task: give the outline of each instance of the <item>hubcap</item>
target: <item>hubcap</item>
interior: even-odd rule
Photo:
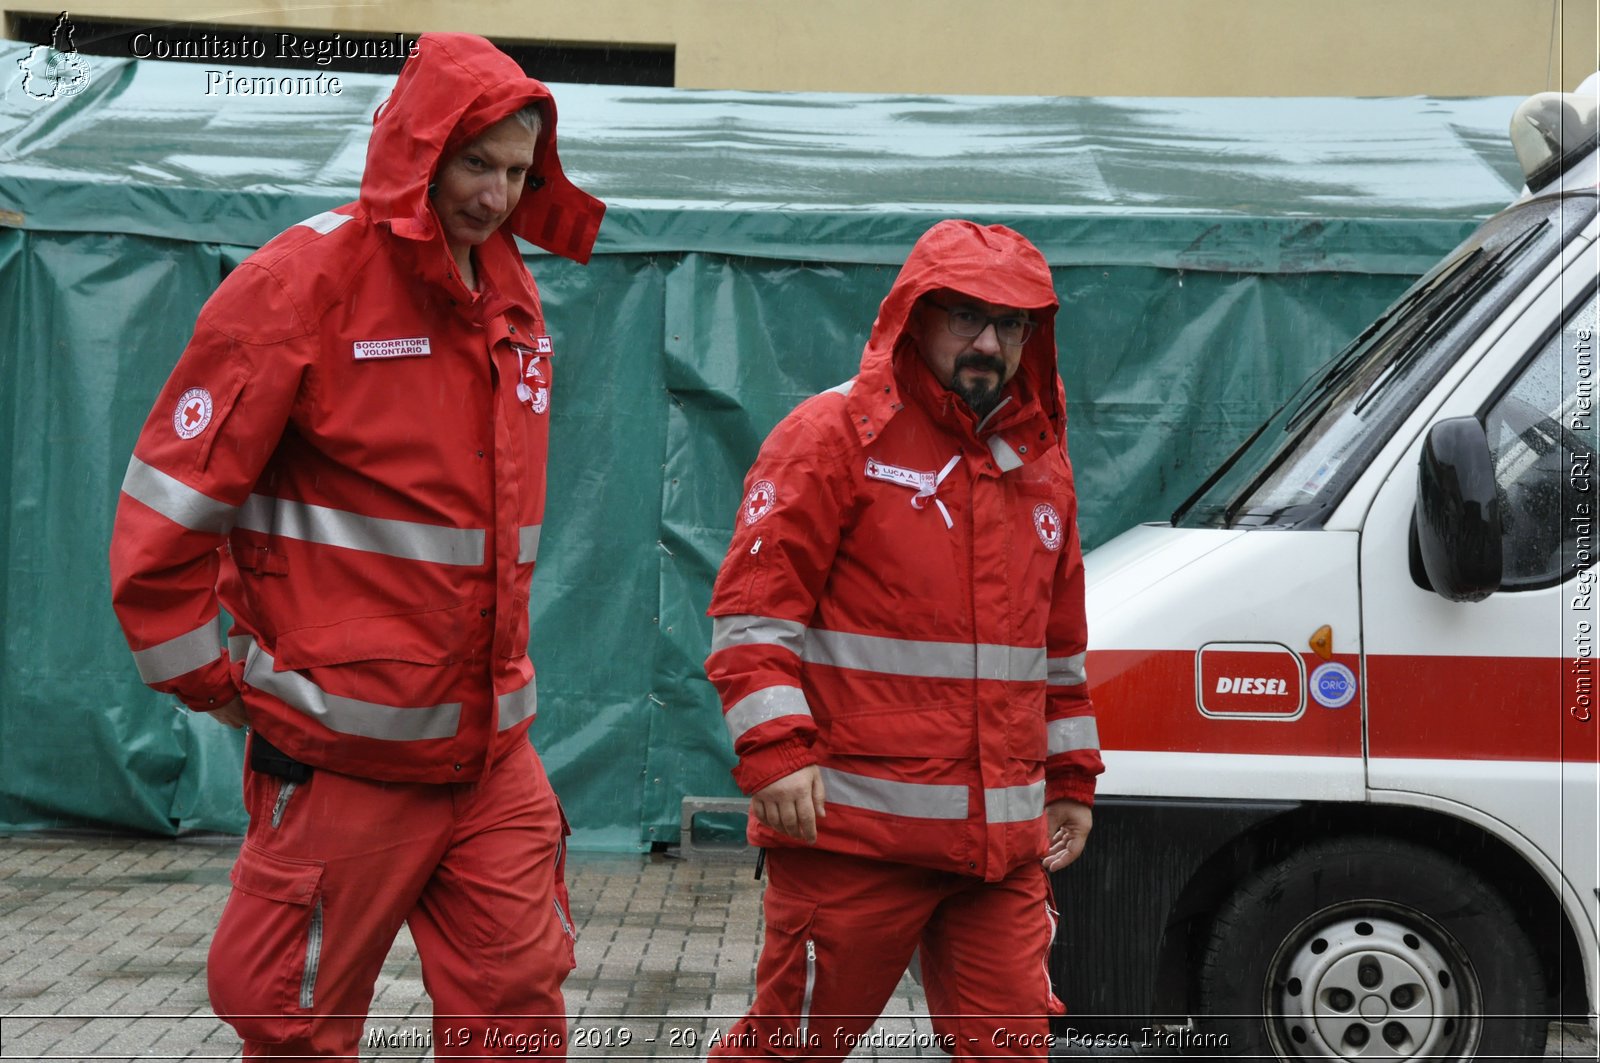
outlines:
[[[1328,908],[1306,920],[1286,939],[1271,963],[1265,988],[1270,1040],[1280,1056],[1331,1059],[1449,1059],[1469,1055],[1480,1034],[1481,995],[1476,976],[1461,947],[1444,929],[1420,913],[1400,905],[1369,901]]]

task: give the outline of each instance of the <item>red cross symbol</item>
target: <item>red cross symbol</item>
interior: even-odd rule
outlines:
[[[744,519],[746,524],[753,525],[776,505],[776,489],[770,481],[762,480],[752,485],[744,503]]]
[[[1040,527],[1048,538],[1053,539],[1057,533],[1057,528],[1056,523],[1050,514],[1046,513],[1040,518]]]
[[[183,412],[186,427],[193,427],[200,420],[203,410],[203,404],[197,400],[185,408]]]

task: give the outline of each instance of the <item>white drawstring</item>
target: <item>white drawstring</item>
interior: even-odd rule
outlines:
[[[936,497],[937,489],[959,462],[961,457],[959,453],[952,457],[934,478],[931,485],[926,483],[911,499],[913,507],[920,510],[925,507],[925,500],[932,497],[948,529],[953,529],[953,521],[944,503]]]

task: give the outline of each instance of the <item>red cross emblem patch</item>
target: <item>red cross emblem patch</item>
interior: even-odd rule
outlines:
[[[545,370],[543,356],[523,347],[517,347],[520,378],[517,385],[517,396],[533,413],[542,414],[547,411],[549,403],[549,382]],[[548,349],[548,337],[541,337],[544,348]]]
[[[213,414],[213,401],[210,393],[206,388],[190,388],[181,395],[174,412],[173,422],[176,433],[182,439],[191,439],[203,432],[211,421]]]
[[[743,503],[743,519],[746,525],[753,525],[769,512],[776,504],[776,487],[770,480],[760,480],[752,485]]]
[[[1044,546],[1051,551],[1059,550],[1062,540],[1062,521],[1055,507],[1049,503],[1042,503],[1033,508],[1033,522],[1037,535]]]

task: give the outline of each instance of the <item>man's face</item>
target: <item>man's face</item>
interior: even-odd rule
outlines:
[[[1015,334],[1030,331],[1028,311],[986,302],[945,289],[920,298],[913,313],[913,329],[925,362],[939,381],[962,398],[981,418],[997,404],[1002,387],[1017,373],[1024,341]],[[1008,342],[1000,333],[1005,332],[1016,342]]]
[[[493,125],[445,159],[436,175],[431,200],[444,230],[448,246],[458,255],[488,239],[510,215],[522,195],[526,176],[532,165],[537,136],[515,118],[508,118]]]

